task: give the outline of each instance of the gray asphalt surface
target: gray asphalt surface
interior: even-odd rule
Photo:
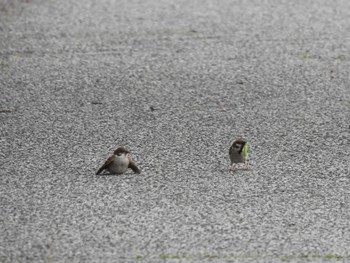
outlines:
[[[117,1],[69,0],[0,0],[0,117],[1,121],[0,182],[0,262],[316,262],[350,262],[350,175],[349,170],[350,136],[350,2],[345,0],[276,1],[182,0]],[[130,171],[120,176],[95,176],[96,170],[119,144],[127,147],[142,171],[140,176]],[[241,135],[249,141],[252,172],[239,171],[229,174],[228,149],[233,140]]]

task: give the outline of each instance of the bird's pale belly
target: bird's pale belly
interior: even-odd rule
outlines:
[[[117,174],[121,174],[125,172],[128,168],[128,160],[123,158],[124,159],[118,159],[111,164],[108,168],[108,170],[110,173]]]

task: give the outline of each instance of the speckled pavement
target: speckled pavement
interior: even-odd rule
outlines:
[[[67,0],[0,0],[0,206],[0,262],[281,262],[350,262],[350,144],[349,140],[350,130],[350,2],[343,0],[278,1],[180,0],[119,1]],[[119,144],[127,147],[142,171],[139,176],[130,171],[120,176],[95,176],[97,169]],[[233,140],[241,135],[249,141],[251,172],[239,171],[230,174],[228,150]]]

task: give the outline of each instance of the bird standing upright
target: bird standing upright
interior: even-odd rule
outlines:
[[[129,152],[123,147],[118,147],[114,152],[112,156],[109,157],[96,173],[96,175],[100,174],[103,170],[107,170],[108,171],[112,174],[122,174],[127,171],[128,168],[131,168],[135,173],[139,174],[141,172],[128,154]]]
[[[231,162],[230,171],[232,171],[232,172],[236,170],[235,164],[240,163],[244,163],[244,170],[249,170],[251,169],[249,165],[246,162],[246,161],[248,154],[248,148],[247,141],[243,139],[238,139],[234,141],[229,150],[229,154]]]

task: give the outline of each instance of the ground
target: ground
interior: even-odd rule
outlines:
[[[121,1],[65,0],[0,0],[0,128],[1,140],[0,163],[0,262],[312,262],[337,262],[350,260],[350,177],[349,173],[350,135],[349,49],[350,2],[343,0],[332,1],[320,0],[300,1],[178,0]],[[130,172],[120,176],[95,176],[97,169],[119,144],[126,147],[142,171],[139,176]],[[241,136],[248,140],[251,171],[229,172],[228,149],[233,140]]]

